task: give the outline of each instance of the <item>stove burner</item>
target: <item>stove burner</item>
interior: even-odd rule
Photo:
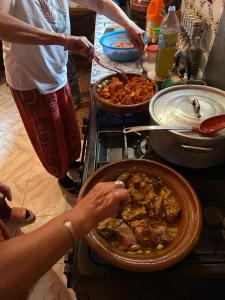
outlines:
[[[136,157],[138,158],[142,158],[149,159],[157,161],[161,161],[160,157],[158,156],[152,148],[151,146],[150,139],[148,136],[141,136],[137,141],[134,146],[135,152]]]

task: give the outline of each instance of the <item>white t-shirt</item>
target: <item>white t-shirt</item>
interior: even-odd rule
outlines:
[[[3,42],[3,54],[6,73],[6,78],[9,85],[16,90],[24,91],[37,88],[42,94],[45,94],[56,91],[65,85],[67,81],[67,70],[66,66],[68,58],[68,53],[62,46],[54,45],[31,45]],[[67,0],[12,0],[12,1],[9,13],[10,15],[34,26],[47,30],[61,33],[70,34],[69,1]]]

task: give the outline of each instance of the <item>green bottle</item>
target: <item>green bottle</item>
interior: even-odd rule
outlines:
[[[168,76],[171,69],[175,58],[176,44],[177,38],[180,28],[180,24],[178,19],[176,15],[176,10],[175,6],[169,6],[168,13],[162,22],[160,28],[159,40],[158,45],[158,51],[156,61],[156,66],[155,71],[157,76],[163,78],[169,77]]]

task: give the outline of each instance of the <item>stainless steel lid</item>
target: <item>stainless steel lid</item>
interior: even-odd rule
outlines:
[[[209,86],[191,85],[180,85],[164,89],[157,93],[151,100],[149,106],[150,115],[157,124],[164,125],[178,125],[195,127],[199,126],[201,122],[210,117],[222,114],[225,114],[225,92],[221,90]],[[225,130],[221,130],[216,136],[225,136]],[[200,134],[191,132],[186,135],[200,136]]]

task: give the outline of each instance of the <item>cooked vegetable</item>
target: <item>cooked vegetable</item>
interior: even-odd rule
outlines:
[[[134,46],[132,43],[118,42],[112,45],[115,47],[122,48],[133,48]]]

